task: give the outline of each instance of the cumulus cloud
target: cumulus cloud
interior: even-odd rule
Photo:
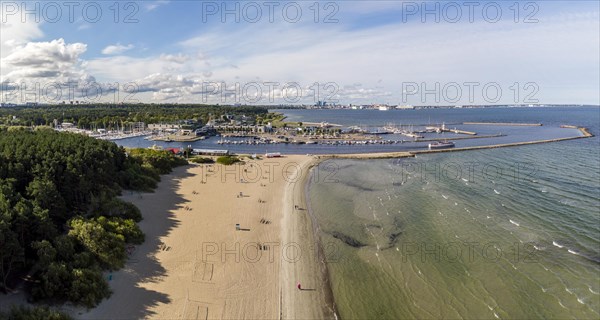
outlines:
[[[14,7],[9,4],[0,6],[0,17],[2,17],[0,24],[0,57],[4,58],[6,56],[11,53],[13,49],[35,39],[42,37],[43,33],[38,23],[35,23],[33,19],[22,20],[21,18],[20,5],[19,7],[15,1]],[[14,8],[15,12],[11,13]]]
[[[10,71],[3,75],[1,82],[4,100],[20,103],[27,102],[42,102],[55,103],[66,100],[71,100],[81,97],[94,97],[90,100],[97,101],[106,95],[117,90],[109,84],[102,84],[97,82],[95,77],[85,72],[85,63],[79,58],[87,49],[87,45],[82,43],[66,43],[63,38],[45,42],[30,42],[23,46],[15,48],[6,58],[2,59],[3,63]],[[23,95],[23,91],[28,93]]]
[[[80,63],[79,56],[86,51],[87,45],[80,43],[66,44],[63,38],[46,42],[30,42],[23,46],[16,49],[9,55],[2,60],[13,70],[4,76],[10,81],[20,81],[26,78],[52,78],[59,81],[67,81],[72,78],[81,76],[81,71],[78,67]]]
[[[126,45],[122,45],[118,43],[114,45],[110,45],[104,48],[101,52],[106,55],[111,55],[120,54],[134,48],[134,45],[130,44]]]

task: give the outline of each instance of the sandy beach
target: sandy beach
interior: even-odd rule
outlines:
[[[157,190],[150,194],[127,193],[123,198],[137,205],[145,218],[139,225],[146,235],[146,242],[132,250],[129,261],[123,269],[108,275],[113,295],[91,311],[73,310],[73,316],[82,319],[146,318],[167,319],[310,319],[334,318],[332,300],[313,230],[313,226],[305,203],[304,186],[309,169],[317,160],[307,156],[289,156],[282,158],[259,160],[226,167],[219,165],[191,165],[177,169],[171,174],[163,177]],[[297,289],[297,282],[301,282],[302,290]]]

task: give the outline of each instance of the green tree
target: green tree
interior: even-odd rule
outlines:
[[[47,307],[34,307],[30,308],[20,305],[22,306],[15,306],[11,307],[11,310],[7,313],[0,312],[0,319],[19,320],[36,320],[40,319],[49,320],[68,320],[73,319],[65,314],[51,309]]]
[[[1,280],[0,287],[3,291],[9,290],[7,281],[15,267],[15,265],[23,261],[24,249],[19,242],[16,233],[11,230],[9,225],[2,217],[0,220],[0,248],[2,248],[0,251],[0,276]]]
[[[116,269],[121,268],[124,264],[126,256],[125,251],[125,236],[108,231],[101,223],[95,220],[86,220],[82,218],[75,218],[68,223],[71,229],[68,234],[72,237],[78,240],[78,242],[94,255],[107,267],[111,269]]]
[[[73,269],[71,275],[73,279],[72,287],[68,294],[69,300],[79,303],[88,307],[92,307],[96,305],[106,297],[110,296],[110,290],[108,284],[104,280],[101,273],[97,270],[87,269]]]

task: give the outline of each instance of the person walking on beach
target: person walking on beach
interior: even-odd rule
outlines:
[[[297,288],[300,290],[302,290],[301,285],[301,283],[299,282],[297,282]]]

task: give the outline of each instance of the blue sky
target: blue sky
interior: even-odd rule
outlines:
[[[115,1],[77,2],[70,21],[69,7],[52,1],[30,2],[2,1],[1,58],[0,80],[3,84],[3,101],[9,100],[23,84],[57,87],[75,87],[80,98],[93,85],[103,89],[98,101],[122,101],[125,94],[115,95],[115,82],[123,92],[125,85],[133,82],[136,93],[131,98],[146,102],[205,102],[262,104],[283,103],[311,103],[324,99],[348,103],[430,104],[571,103],[600,104],[600,42],[599,3],[595,1],[545,1],[531,2],[471,1],[467,3],[424,1],[341,1],[333,2],[293,1],[279,2],[163,1],[119,2],[119,15],[115,23]],[[238,13],[240,21],[236,22],[233,13],[222,18],[223,6]],[[36,22],[34,14],[22,15],[23,10],[37,8],[40,22]],[[86,22],[94,19],[96,4],[103,12],[94,23]],[[136,22],[123,23],[129,13]],[[293,22],[298,6],[303,13]],[[263,16],[256,18],[256,7],[260,8]],[[269,5],[273,10],[273,22],[269,16]],[[59,97],[68,100],[65,89]],[[422,19],[424,9],[432,12]],[[62,16],[54,18],[59,10]]]

